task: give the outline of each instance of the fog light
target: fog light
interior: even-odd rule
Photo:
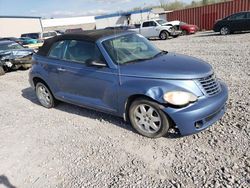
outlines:
[[[203,125],[203,122],[201,121],[199,121],[195,123],[195,127],[196,129],[200,129]]]

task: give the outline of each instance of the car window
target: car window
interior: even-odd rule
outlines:
[[[149,23],[149,27],[156,26],[157,25],[154,21],[150,21]]]
[[[49,33],[43,33],[42,38],[49,37],[50,37]]]
[[[248,12],[247,15],[247,19],[250,19],[250,12]]]
[[[148,21],[150,22],[145,22],[143,23],[143,27],[150,27],[158,25],[153,21]]]
[[[149,27],[149,25],[150,27],[149,22],[144,22],[143,25],[143,27]]]
[[[117,64],[125,64],[129,62],[132,62],[145,59],[153,58],[156,54],[160,53],[161,52],[145,38],[143,36],[135,34],[129,34],[127,35],[118,37],[104,41],[103,44],[106,50],[109,54],[113,61]]]
[[[64,41],[61,41],[54,43],[51,48],[48,56],[52,58],[61,59],[64,47],[64,43],[65,43]]]
[[[66,51],[63,58],[65,60],[81,63],[85,64],[87,60],[96,60],[105,64],[105,61],[99,49],[95,44],[95,43],[84,41],[71,40],[68,44],[66,48]]]
[[[157,24],[153,21],[151,21],[150,24],[150,26],[157,26]]]
[[[240,14],[231,15],[233,16],[229,17],[229,20],[236,20],[245,19],[246,14],[244,13],[238,13]]]

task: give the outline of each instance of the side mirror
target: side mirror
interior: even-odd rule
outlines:
[[[89,59],[85,61],[87,62],[85,63],[89,66],[101,67],[99,68],[103,67],[106,67],[106,63],[103,62],[99,60]]]

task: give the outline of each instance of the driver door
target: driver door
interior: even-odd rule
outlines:
[[[144,22],[141,29],[141,33],[144,37],[148,38],[149,37],[158,37],[158,31],[156,30],[157,24],[153,21],[147,21],[149,22]]]
[[[59,90],[58,94],[61,99],[68,102],[100,110],[107,112],[115,113],[117,109],[117,97],[118,79],[118,75],[117,70],[109,68],[98,47],[94,43],[86,41],[69,40],[66,45],[62,58],[56,68],[57,74],[58,86]],[[88,60],[97,60],[103,63],[103,66],[91,66],[87,64]]]

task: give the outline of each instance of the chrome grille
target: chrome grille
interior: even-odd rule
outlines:
[[[211,75],[200,79],[198,79],[198,82],[202,90],[206,95],[211,96],[218,94],[221,90],[220,84],[218,82],[214,74]]]

